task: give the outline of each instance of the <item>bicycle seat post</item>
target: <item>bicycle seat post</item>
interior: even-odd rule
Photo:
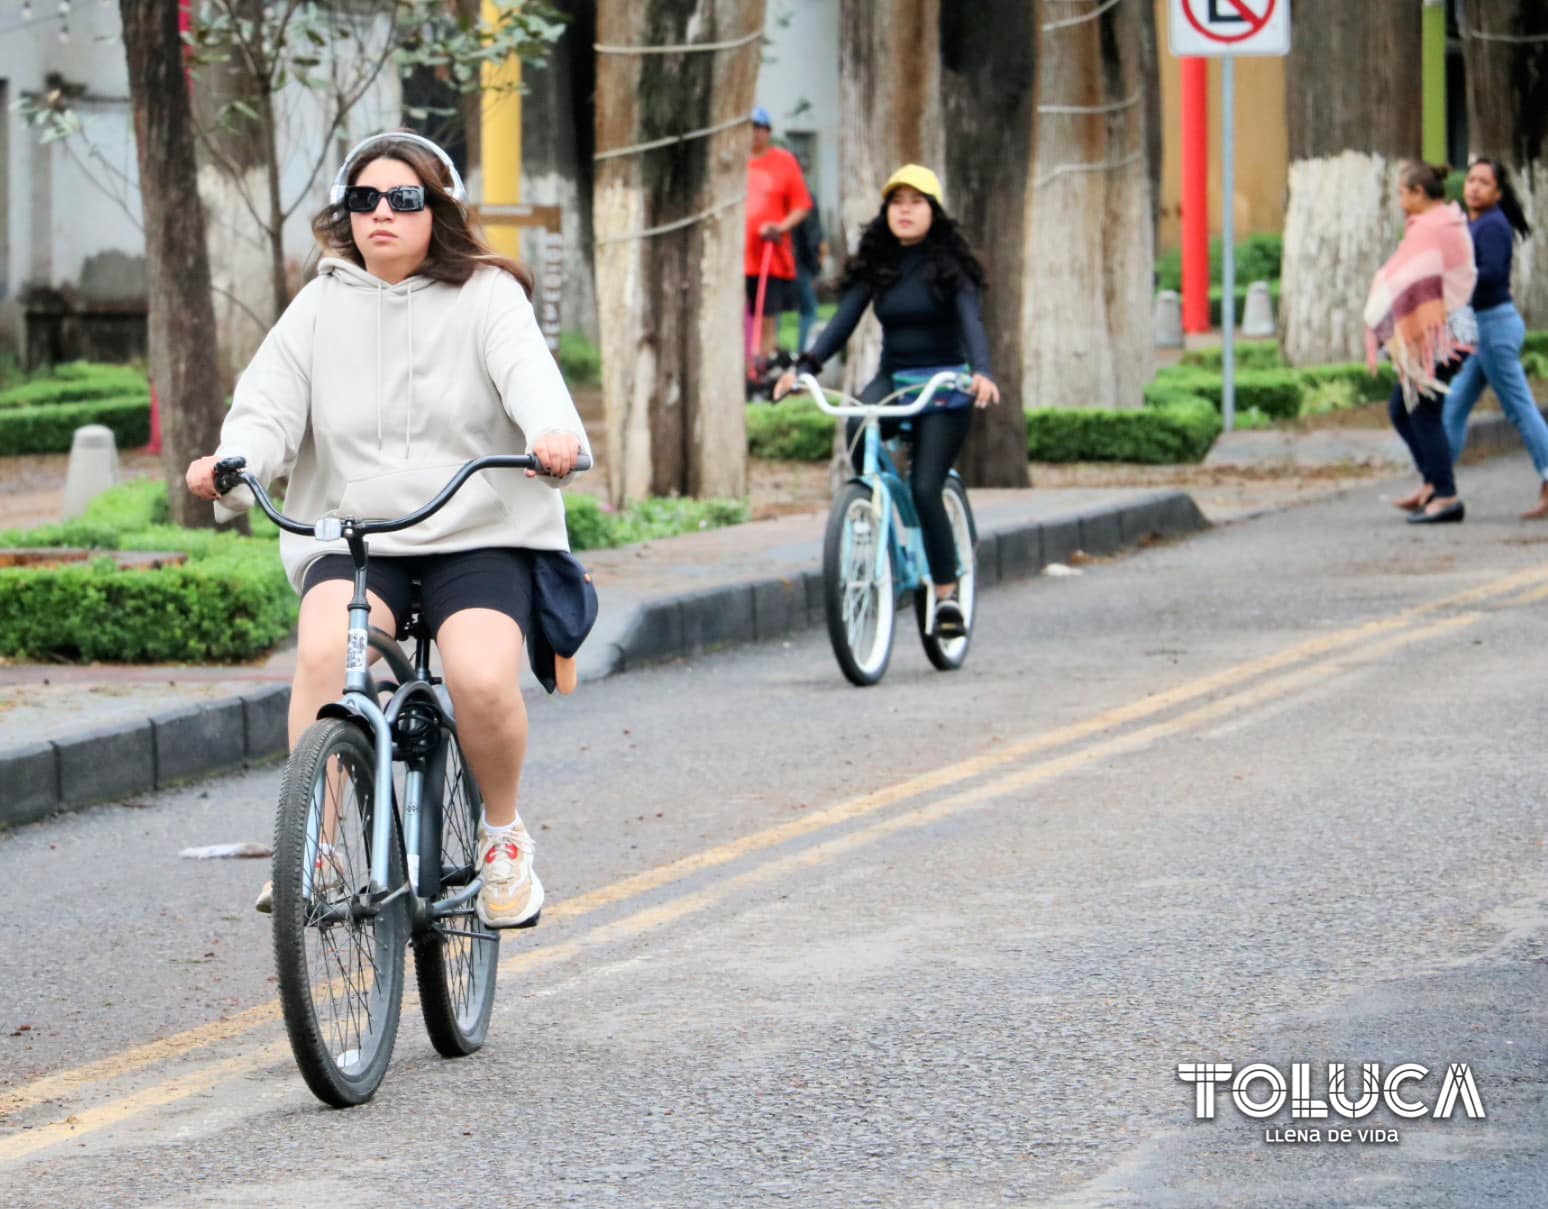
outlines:
[[[366,540],[351,519],[343,523],[342,535],[348,546],[354,565],[354,591],[348,607],[349,620],[346,659],[346,692],[369,694],[369,682],[367,671],[369,660],[370,605],[367,595],[367,576],[368,552]]]

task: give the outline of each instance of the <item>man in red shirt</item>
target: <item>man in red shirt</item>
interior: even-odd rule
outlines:
[[[772,146],[772,119],[766,108],[759,106],[752,113],[752,156],[748,165],[744,267],[748,316],[753,315],[766,248],[771,247],[758,352],[766,360],[775,352],[777,315],[796,308],[796,262],[790,232],[805,220],[813,206],[798,160],[787,150]]]

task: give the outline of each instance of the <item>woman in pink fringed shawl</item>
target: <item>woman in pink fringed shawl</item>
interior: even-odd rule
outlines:
[[[1398,172],[1398,200],[1407,217],[1406,233],[1397,251],[1377,273],[1364,311],[1369,362],[1374,371],[1378,350],[1386,350],[1400,379],[1388,403],[1393,425],[1407,445],[1424,480],[1420,488],[1398,505],[1411,510],[1408,521],[1417,524],[1453,523],[1463,521],[1466,510],[1457,492],[1443,420],[1443,400],[1448,384],[1477,342],[1476,322],[1470,303],[1476,280],[1474,253],[1466,217],[1459,207],[1445,200],[1446,167],[1407,161]]]

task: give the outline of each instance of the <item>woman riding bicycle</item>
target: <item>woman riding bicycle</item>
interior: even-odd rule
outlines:
[[[418,526],[373,538],[368,583],[372,625],[394,635],[408,622],[413,580],[419,580],[421,607],[439,649],[464,751],[487,806],[479,831],[479,917],[490,927],[514,927],[537,917],[544,891],[532,867],[533,845],[516,809],[528,727],[519,681],[524,636],[532,634],[532,552],[569,549],[562,499],[553,490],[589,448],[577,410],[534,318],[528,272],[489,249],[470,226],[462,183],[444,150],[415,134],[389,133],[370,138],[350,152],[313,230],[325,252],[316,275],[285,310],[240,378],[217,452],[190,463],[186,482],[196,497],[216,500],[215,462],[239,454],[262,483],[288,473],[286,508],[298,516],[394,517],[423,505],[466,461],[488,454],[534,454],[552,477],[500,473],[476,476],[444,509]],[[353,593],[351,557],[307,537],[282,534],[279,552],[302,600],[288,727],[292,749],[323,707],[343,692],[348,601]],[[242,488],[217,505],[217,513],[252,506],[251,493]],[[267,886],[257,909],[269,910]]]
[[[942,498],[942,488],[968,434],[973,410],[999,402],[999,391],[992,379],[978,293],[987,286],[984,270],[943,206],[943,192],[934,171],[912,163],[896,171],[884,187],[882,211],[863,229],[857,253],[846,263],[838,309],[813,346],[776,385],[776,400],[792,389],[798,372],[815,374],[847,341],[871,304],[884,332],[879,372],[858,397],[874,405],[906,383],[895,378],[928,378],[918,373],[966,365],[973,371],[971,392],[952,392],[911,421],[912,446],[910,482],[935,591],[928,630],[947,639],[965,633],[966,621],[956,598],[957,558],[952,528]],[[860,420],[849,419],[846,433],[853,458]],[[883,436],[896,435],[900,421],[883,420]]]

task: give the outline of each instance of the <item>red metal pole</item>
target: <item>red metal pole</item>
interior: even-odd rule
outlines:
[[[1185,58],[1181,62],[1182,188],[1183,261],[1182,292],[1184,331],[1188,333],[1206,332],[1211,329],[1209,297],[1209,213],[1208,206],[1209,142],[1208,61],[1201,58]]]

